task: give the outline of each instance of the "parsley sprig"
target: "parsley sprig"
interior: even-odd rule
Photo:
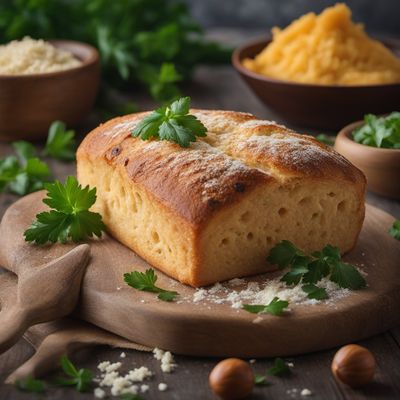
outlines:
[[[267,370],[267,373],[274,376],[282,376],[289,375],[291,374],[291,370],[287,362],[278,356],[274,361],[274,365]]]
[[[364,115],[364,123],[361,127],[357,128],[353,131],[353,137],[354,141],[365,145],[382,148],[387,148],[400,149],[400,112],[392,112],[391,114],[385,117],[381,117],[371,114]]]
[[[130,286],[136,289],[149,292],[158,293],[158,298],[163,301],[167,301],[168,302],[173,301],[178,294],[176,291],[171,291],[163,289],[155,285],[158,278],[153,269],[148,269],[144,272],[134,271],[133,272],[124,274],[124,281]]]
[[[341,288],[360,289],[366,286],[366,281],[354,266],[342,261],[339,249],[330,245],[325,246],[322,251],[317,251],[308,256],[306,254],[291,243],[290,241],[284,240],[271,249],[270,253],[267,259],[271,264],[277,265],[279,269],[289,268],[289,271],[280,279],[288,285],[296,285],[303,282],[302,289],[307,293],[309,298],[314,299],[322,299],[327,298],[327,294],[324,288],[320,288],[316,285],[322,278],[327,277]]]
[[[76,145],[74,137],[75,137],[75,131],[71,130],[67,130],[65,123],[58,121],[54,121],[50,126],[46,143],[43,153],[43,155],[50,156],[56,159],[63,161],[71,161],[75,159],[75,149]]]
[[[0,160],[0,192],[8,191],[9,192],[20,195],[25,195],[32,192],[43,189],[45,182],[49,180],[50,176],[50,170],[47,164],[37,158],[34,146],[28,142],[24,141],[13,142],[14,148],[17,156],[12,155]]]
[[[20,391],[32,393],[44,393],[46,389],[44,382],[40,380],[34,379],[32,376],[22,379],[16,381],[16,386]]]
[[[252,313],[266,313],[278,316],[282,315],[284,311],[288,306],[289,302],[284,300],[280,300],[278,297],[274,297],[274,298],[269,304],[265,305],[259,305],[245,304],[241,307],[245,310]]]
[[[258,386],[269,386],[270,384],[271,383],[267,381],[267,377],[263,375],[257,374],[255,374],[254,379],[254,384]]]
[[[197,137],[202,137],[206,136],[206,127],[194,116],[189,114],[190,104],[190,97],[183,97],[168,105],[157,109],[143,119],[132,132],[132,137],[139,137],[143,140],[148,140],[153,138],[175,142],[182,147],[188,147],[191,142],[195,142]]]
[[[62,369],[66,376],[65,378],[57,378],[55,381],[56,384],[62,386],[74,386],[78,392],[85,392],[89,390],[93,380],[94,375],[92,371],[84,368],[78,370],[74,365],[68,358],[67,356],[63,356],[60,361]]]
[[[53,210],[40,213],[36,215],[36,219],[24,233],[26,241],[38,244],[53,243],[57,242],[65,243],[69,240],[76,242],[94,235],[101,237],[102,232],[106,228],[103,222],[100,214],[89,211],[90,207],[96,202],[96,188],[90,189],[89,186],[82,188],[75,177],[69,176],[64,185],[59,181],[44,185],[47,192],[47,197],[42,201]]]
[[[398,240],[400,240],[400,220],[396,220],[393,224],[389,230],[389,234],[393,237]]]
[[[7,191],[21,196],[33,192],[43,189],[46,182],[50,182],[51,173],[48,165],[43,161],[39,159],[39,155],[34,146],[29,142],[22,140],[11,143],[16,153],[0,160],[0,193]],[[65,124],[60,121],[54,121],[50,126],[48,135],[46,145],[41,155],[50,156],[57,159],[65,161],[71,161],[75,159],[75,132],[71,130],[66,130]]]

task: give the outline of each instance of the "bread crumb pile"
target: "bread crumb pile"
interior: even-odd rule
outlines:
[[[334,305],[337,300],[350,294],[351,290],[341,288],[335,283],[326,278],[318,282],[317,286],[325,289],[329,297],[328,299],[324,300],[309,299],[306,292],[302,290],[301,285],[293,286],[289,286],[280,280],[281,272],[278,277],[275,272],[275,277],[271,279],[269,275],[264,281],[258,282],[250,281],[243,279],[233,279],[223,284],[218,283],[207,289],[204,288],[196,289],[192,297],[185,300],[195,303],[205,302],[217,304],[230,304],[232,308],[237,309],[242,308],[243,304],[268,304],[276,297],[282,300],[288,301],[290,305],[297,304],[318,304],[323,302]]]
[[[260,74],[279,79],[305,83],[329,85],[358,85],[381,84],[400,82],[400,59],[381,43],[369,37],[361,24],[354,24],[351,19],[351,10],[342,2],[326,9],[319,15],[308,13],[295,21],[283,30],[273,27],[273,41],[253,59],[243,59],[243,65],[250,70]]]
[[[37,74],[53,72],[74,68],[81,65],[81,61],[74,57],[72,53],[58,49],[48,42],[41,40],[35,40],[29,37],[25,37],[20,41],[12,41],[5,45],[0,45],[0,75],[18,75]]]
[[[150,388],[150,386],[142,382],[148,380],[154,376],[154,373],[144,366],[130,370],[125,374],[121,374],[120,370],[122,366],[121,362],[112,363],[109,361],[101,361],[97,367],[100,372],[100,376],[94,380],[100,385],[94,389],[94,396],[101,399],[107,397],[106,389],[108,388],[111,396],[119,396],[127,394],[135,395],[147,392]],[[174,358],[171,352],[156,348],[153,350],[154,358],[160,361],[162,373],[171,373],[177,366],[174,361]],[[157,386],[159,391],[166,391],[168,388],[167,383],[161,382]],[[126,358],[126,353],[121,353],[120,358]]]

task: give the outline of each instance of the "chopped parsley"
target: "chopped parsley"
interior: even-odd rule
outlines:
[[[156,293],[158,293],[158,298],[163,301],[167,301],[168,302],[173,301],[178,294],[176,291],[172,291],[166,290],[156,286],[156,282],[158,278],[153,269],[148,269],[144,272],[134,271],[133,272],[124,274],[124,281],[130,286],[138,290]]]

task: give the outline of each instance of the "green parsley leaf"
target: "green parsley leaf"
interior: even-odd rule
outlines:
[[[8,191],[20,195],[25,195],[32,192],[43,189],[45,183],[50,176],[50,171],[48,165],[37,158],[30,158],[26,159],[26,156],[31,155],[27,146],[19,142],[16,148],[23,164],[22,166],[15,156],[9,156],[4,159],[0,160],[0,192]]]
[[[37,155],[35,147],[29,142],[21,140],[22,141],[17,141],[12,143],[12,144],[17,155],[24,164],[28,159],[37,157]]]
[[[158,278],[153,269],[148,269],[144,272],[134,271],[133,272],[124,274],[124,281],[130,286],[138,290],[151,292],[158,293],[158,298],[163,301],[167,301],[168,302],[173,301],[178,294],[176,291],[170,291],[157,287],[155,284]]]
[[[353,289],[354,290],[363,288],[367,285],[365,280],[355,267],[347,263],[340,262],[336,262],[336,263],[332,265],[332,271],[330,276],[330,280],[338,284],[340,287],[345,288]]]
[[[325,288],[321,288],[313,284],[302,285],[302,290],[307,293],[307,298],[311,299],[321,300],[329,298]]]
[[[303,282],[312,284],[316,283],[329,274],[330,270],[329,264],[328,264],[324,258],[320,259],[318,259],[309,263],[307,267],[307,270],[302,279]]]
[[[154,99],[163,104],[174,100],[180,97],[181,93],[177,85],[183,78],[176,69],[174,64],[163,62],[160,68],[149,64],[144,65],[139,72],[141,78],[147,85]]]
[[[389,234],[393,237],[398,240],[400,240],[400,220],[396,220],[393,224],[391,228],[389,230]]]
[[[266,376],[257,374],[255,374],[254,380],[254,384],[258,386],[269,386],[270,384],[267,380]]]
[[[278,357],[274,361],[274,365],[266,371],[271,375],[276,376],[282,376],[291,374],[291,371],[289,366],[283,359]]]
[[[46,390],[44,382],[40,380],[35,379],[32,377],[26,377],[28,378],[17,380],[16,383],[16,387],[20,390],[25,392],[36,393],[42,393]]]
[[[75,386],[76,390],[80,392],[85,392],[89,390],[93,380],[94,374],[90,370],[82,368],[78,370],[68,358],[65,354],[60,361],[63,372],[70,378],[57,378],[55,383],[61,386]]]
[[[353,131],[353,139],[357,142],[369,146],[384,148],[400,148],[400,112],[392,112],[391,114],[385,117],[381,117],[371,114],[364,115],[364,124]]]
[[[173,102],[169,105],[158,109],[154,111],[143,119],[132,132],[132,136],[139,137],[143,140],[154,138],[161,140],[166,140],[174,142],[178,144],[182,147],[188,147],[191,142],[195,142],[198,137],[206,136],[206,128],[195,116],[189,115],[190,101],[190,97],[184,97]]]
[[[317,140],[322,143],[329,146],[333,146],[335,143],[335,139],[331,136],[329,136],[325,134],[320,134],[315,137],[316,139]]]
[[[288,307],[289,303],[288,301],[281,300],[277,297],[276,297],[267,305],[257,305],[245,304],[241,307],[245,310],[252,313],[266,313],[278,316],[282,315],[284,310]]]
[[[308,264],[310,263],[310,259],[308,257],[300,256],[295,256],[292,261],[291,270],[284,275],[280,280],[283,281],[288,285],[293,285],[291,284],[297,285],[302,278],[304,274],[308,273]]]
[[[325,246],[322,251],[317,251],[306,257],[303,252],[295,247],[290,241],[283,241],[272,248],[267,260],[279,266],[280,268],[287,267],[291,269],[280,279],[290,285],[294,284],[296,285],[301,282],[313,285],[328,275],[330,280],[336,283],[342,288],[359,289],[366,286],[365,280],[356,268],[349,264],[342,262],[339,249],[330,245]],[[328,294],[322,290],[317,291],[314,287],[314,293],[309,295],[310,298],[318,298],[313,296],[317,296],[323,298]],[[313,287],[306,285],[306,289]]]
[[[279,267],[279,269],[283,269],[293,262],[294,258],[297,256],[304,256],[304,253],[298,249],[289,241],[283,240],[275,246],[271,250],[267,259],[267,261]]]
[[[48,242],[54,243],[58,241],[65,244],[70,239],[75,242],[94,236],[101,237],[102,232],[106,228],[103,222],[100,214],[89,211],[90,207],[95,203],[96,197],[96,188],[90,189],[88,185],[83,189],[75,177],[69,176],[64,185],[59,180],[51,184],[46,184],[47,197],[42,201],[54,210],[40,213],[36,215],[36,219],[24,233],[26,241],[38,244],[44,244]]]
[[[49,129],[46,145],[43,154],[47,155],[59,160],[66,161],[71,161],[75,159],[75,151],[76,145],[74,137],[75,137],[75,131],[66,129],[66,125],[60,121],[54,121],[51,125]]]

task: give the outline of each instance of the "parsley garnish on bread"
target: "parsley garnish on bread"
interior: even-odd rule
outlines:
[[[182,97],[168,105],[157,109],[143,119],[132,132],[132,136],[139,137],[143,140],[148,140],[153,138],[175,142],[182,147],[188,147],[191,142],[195,142],[197,137],[202,137],[206,136],[206,127],[193,115],[189,115],[190,101],[190,97]]]

